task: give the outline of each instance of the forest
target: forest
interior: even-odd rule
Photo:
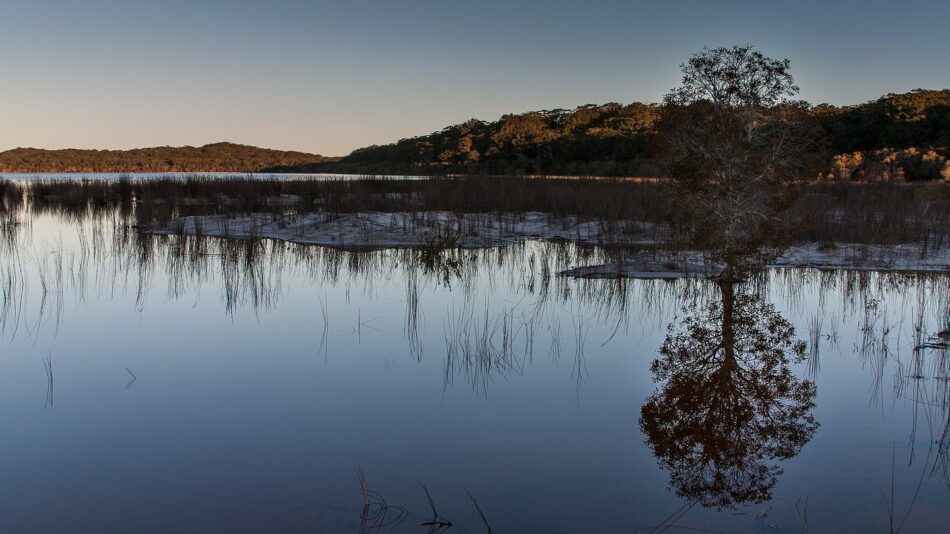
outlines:
[[[215,143],[197,147],[160,147],[125,150],[85,150],[77,149],[47,150],[31,148],[21,148],[0,152],[0,172],[13,173],[43,173],[48,172],[81,173],[112,172],[117,173],[149,172],[159,173],[202,172],[259,172],[273,167],[308,165],[329,161],[333,158],[299,152],[266,149],[233,143]]]
[[[659,104],[628,104],[585,105],[572,110],[561,109],[504,115],[499,121],[487,122],[473,119],[428,135],[402,140],[392,144],[362,148],[339,160],[318,167],[342,172],[435,174],[452,173],[579,175],[594,176],[656,176],[659,171],[653,160],[651,141],[654,134],[653,125],[659,114]],[[824,137],[816,146],[828,163],[823,176],[849,180],[905,180],[950,179],[950,90],[917,90],[904,94],[890,94],[864,104],[840,107],[823,104],[810,109]]]
[[[252,147],[220,142],[199,147],[163,147],[128,150],[49,150],[22,148],[0,152],[0,172],[318,172],[375,174],[453,174],[611,176],[659,176],[651,146],[661,105],[640,103],[624,104],[583,105],[572,110],[557,109],[505,115],[493,122],[472,119],[430,134],[359,149],[341,158]],[[917,90],[902,94],[890,94],[863,104],[841,107],[823,104],[809,108],[823,138],[815,146],[826,163],[822,177],[843,180],[919,181],[950,178],[950,90]]]

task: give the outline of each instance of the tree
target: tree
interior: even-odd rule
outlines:
[[[657,127],[657,161],[666,176],[672,179],[673,220],[692,245],[712,253],[713,258],[726,264],[725,276],[732,276],[762,263],[779,252],[784,243],[782,214],[795,198],[794,183],[817,176],[820,162],[815,146],[820,130],[810,116],[808,103],[789,99],[799,91],[789,71],[790,61],[770,59],[748,46],[704,49],[682,65],[683,83],[665,96]]]
[[[737,504],[768,501],[782,469],[777,461],[795,456],[812,437],[818,426],[812,414],[816,389],[812,382],[798,380],[789,369],[789,362],[799,362],[804,358],[805,344],[794,340],[794,327],[755,293],[735,292],[732,282],[720,282],[722,302],[712,302],[704,309],[689,308],[679,327],[670,326],[668,335],[659,350],[661,357],[654,361],[651,368],[655,381],[664,383],[662,388],[653,393],[641,409],[640,425],[661,467],[670,472],[671,485],[679,495],[708,507],[729,508]]]

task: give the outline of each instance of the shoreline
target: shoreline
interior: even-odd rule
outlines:
[[[460,214],[442,211],[425,212],[361,212],[344,214],[312,213],[285,215],[254,213],[243,215],[205,215],[176,218],[163,224],[155,223],[139,228],[145,234],[170,236],[179,235],[239,239],[271,239],[346,250],[376,250],[419,247],[434,250],[450,248],[474,249],[510,246],[529,240],[567,241],[583,245],[648,249],[628,254],[616,262],[575,267],[561,271],[558,275],[576,278],[637,278],[666,279],[714,277],[722,270],[699,251],[673,251],[666,227],[643,222],[623,221],[610,227],[596,221],[585,221],[573,216],[559,217],[540,212],[491,214],[479,213]],[[894,272],[950,273],[950,246],[931,248],[922,243],[890,245],[847,243],[814,243],[800,242],[792,245],[766,268],[810,268],[830,270],[839,269]]]

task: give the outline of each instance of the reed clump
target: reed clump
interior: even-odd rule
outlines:
[[[424,218],[426,213],[443,212],[462,214],[513,214],[533,212],[599,222],[604,228],[625,230],[631,223],[661,227],[683,221],[670,220],[670,199],[663,180],[569,179],[505,176],[474,176],[407,179],[368,177],[357,179],[263,179],[247,176],[227,178],[188,177],[182,178],[52,181],[34,181],[24,188],[27,207],[33,211],[80,217],[116,214],[133,224],[149,225],[187,216],[269,213],[278,216],[303,213],[342,214],[364,212],[403,212]],[[797,202],[784,214],[790,238],[796,242],[892,245],[904,243],[923,243],[928,250],[948,247],[950,235],[950,185],[943,183],[874,183],[824,182],[803,185]],[[7,181],[0,188],[4,210],[11,210],[24,195],[20,185]]]

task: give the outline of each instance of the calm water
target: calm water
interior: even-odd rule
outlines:
[[[147,237],[116,230],[109,213],[98,218],[74,220],[42,214],[7,232],[0,248],[0,332],[0,531],[357,531],[404,518],[394,531],[419,532],[433,514],[420,481],[425,484],[439,515],[453,522],[452,532],[486,532],[467,488],[496,532],[644,532],[661,527],[757,532],[844,531],[940,531],[950,524],[948,399],[950,366],[946,349],[913,349],[948,324],[949,277],[781,270],[734,290],[736,367],[708,358],[725,307],[720,288],[708,282],[588,281],[557,277],[557,271],[601,260],[601,251],[537,242],[501,249],[426,255],[412,250],[352,253],[283,244]],[[365,515],[359,473],[372,493]]]

